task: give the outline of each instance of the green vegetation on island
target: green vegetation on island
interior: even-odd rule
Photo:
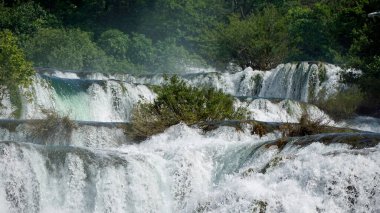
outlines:
[[[234,99],[232,96],[224,94],[223,92],[215,90],[214,88],[199,88],[190,86],[176,76],[174,76],[169,79],[160,87],[156,87],[157,98],[151,103],[139,103],[134,109],[132,116],[132,123],[134,132],[137,137],[141,137],[150,136],[154,134],[162,132],[167,128],[178,123],[183,122],[188,125],[199,124],[210,121],[221,121],[227,119],[232,120],[245,119],[247,115],[247,110],[244,108],[239,107],[239,108],[234,107]]]

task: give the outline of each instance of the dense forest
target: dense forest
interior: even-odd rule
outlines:
[[[44,0],[26,1],[20,0],[4,1],[0,2],[0,55],[1,81],[3,85],[15,85],[14,82],[27,83],[26,77],[32,73],[31,67],[46,67],[67,70],[106,72],[123,72],[135,74],[154,73],[179,73],[190,67],[211,66],[224,69],[230,61],[244,68],[250,66],[256,69],[268,70],[281,63],[297,61],[322,61],[340,65],[345,68],[355,68],[364,71],[362,76],[346,75],[343,80],[350,84],[357,84],[366,95],[361,110],[374,112],[379,109],[380,99],[380,18],[370,18],[367,14],[380,10],[380,0],[186,0]]]

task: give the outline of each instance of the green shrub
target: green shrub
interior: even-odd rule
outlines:
[[[13,86],[28,86],[32,82],[31,78],[34,74],[34,69],[33,71],[32,63],[26,60],[25,57],[24,52],[20,49],[18,45],[18,41],[17,37],[12,34],[9,30],[0,31],[0,85],[12,87]]]
[[[134,131],[137,137],[146,137],[163,131],[170,126],[183,122],[189,125],[198,124],[209,121],[217,121],[229,119],[242,119],[246,117],[247,111],[243,108],[235,109],[233,105],[234,100],[232,96],[223,93],[212,88],[198,88],[186,85],[184,81],[179,79],[177,76],[173,76],[161,87],[156,89],[157,97],[153,103],[139,103],[134,109],[132,115],[132,122]]]
[[[64,137],[69,137],[74,129],[77,129],[77,124],[73,121],[67,116],[61,116],[56,113],[56,112],[48,110],[44,110],[43,113],[47,116],[45,119],[32,121],[31,124],[29,131],[30,131],[32,137],[36,139],[40,139],[45,140],[55,135],[61,135]]]
[[[329,115],[333,118],[338,120],[342,119],[346,119],[352,117],[358,107],[362,102],[364,97],[363,94],[358,87],[354,86],[351,87],[345,90],[343,90],[333,95],[326,100],[325,101],[321,100],[316,104],[317,106],[323,110]]]

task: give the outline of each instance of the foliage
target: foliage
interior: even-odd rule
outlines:
[[[11,114],[12,117],[17,119],[21,118],[22,112],[22,97],[20,93],[19,88],[18,88],[14,86],[10,86],[8,90],[10,101],[12,106],[16,108],[14,110]]]
[[[177,76],[172,76],[161,88],[157,88],[157,97],[153,103],[140,103],[133,111],[132,118],[132,122],[136,135],[141,136],[149,136],[163,131],[170,126],[178,123],[183,122],[189,125],[210,121],[216,121],[228,119],[241,119],[245,117],[247,113],[245,109],[241,108],[235,109],[233,104],[234,100],[231,96],[223,93],[212,88],[199,88],[188,86],[184,81],[179,79]]]
[[[190,52],[194,52],[195,50],[199,50],[201,40],[200,37],[208,30],[215,27],[217,24],[222,22],[229,10],[227,4],[219,0],[192,0],[188,1],[166,0],[157,0],[152,2],[150,6],[146,7],[145,13],[149,14],[149,16],[142,15],[138,15],[138,32],[145,34],[150,37],[155,41],[161,40],[162,41],[169,38],[177,40],[179,45],[186,47]]]
[[[326,131],[328,124],[328,123],[325,116],[321,116],[317,118],[311,118],[307,111],[304,111],[299,120],[299,124],[292,124],[288,123],[282,124],[279,128],[282,134],[282,139],[279,140],[280,143],[285,142],[287,137],[294,137],[299,136],[312,135],[322,133]]]
[[[155,45],[156,49],[156,53],[155,54],[157,58],[156,59],[153,65],[157,72],[166,73],[177,73],[185,70],[189,66],[193,66],[197,67],[205,64],[205,63],[197,54],[193,54],[188,51],[182,46],[177,45],[174,39],[169,39],[164,41],[160,41]]]
[[[263,10],[263,9],[269,5],[271,5],[275,6],[280,9],[287,10],[292,7],[299,5],[299,1],[297,0],[286,0],[288,1],[280,0],[269,0],[271,1],[265,0],[235,0],[233,1],[228,1],[231,5],[235,13],[239,13],[240,17],[244,18],[255,12]]]
[[[363,102],[359,108],[359,112],[366,114],[373,114],[380,117],[380,92],[379,94],[380,88],[380,56],[374,56],[368,64],[362,66],[363,75],[356,81],[365,95]]]
[[[18,86],[26,87],[32,82],[31,78],[34,74],[34,70],[32,67],[32,63],[26,60],[24,54],[18,45],[17,37],[13,35],[13,33],[8,30],[3,30],[5,31],[0,31],[0,84],[2,87],[2,89],[7,88],[11,90],[18,90]]]
[[[33,76],[35,72],[32,66],[32,63],[26,60],[23,52],[18,46],[18,39],[10,30],[0,31],[0,100],[4,97],[6,89],[9,95],[12,106],[16,106],[16,110],[12,113],[14,117],[19,118],[21,114],[22,105],[19,87],[26,87],[31,84]]]
[[[363,94],[358,87],[354,86],[351,87],[346,89],[338,92],[327,99],[327,100],[323,101],[323,100],[318,103],[317,102],[318,107],[325,111],[332,117],[339,120],[340,119],[346,119],[352,117],[359,106],[363,100],[364,96]]]
[[[128,35],[118,30],[114,29],[110,30],[108,30],[104,32],[100,35],[100,37],[97,42],[100,48],[101,47],[108,55],[112,56],[117,59],[127,59],[128,49],[131,44],[131,42]]]
[[[38,66],[42,66],[70,70],[97,71],[102,71],[107,70],[107,58],[104,52],[96,46],[96,44],[92,41],[90,33],[85,32],[78,29],[61,29],[45,28],[40,30],[25,42],[25,51],[30,59]]]
[[[360,85],[363,89],[365,91],[374,96],[371,98],[375,98],[376,100],[380,100],[380,92],[379,94],[380,88],[380,56],[374,56],[371,62],[364,67],[363,68],[364,74],[360,80]]]
[[[332,62],[335,56],[334,47],[334,38],[330,30],[331,26],[333,26],[332,8],[328,7],[327,5],[318,3],[313,8],[297,7],[293,8],[288,11],[287,16],[290,42],[290,46],[293,48],[291,52],[288,56],[290,60],[316,60]]]
[[[128,59],[116,59],[112,57],[109,57],[108,60],[108,65],[106,69],[104,70],[102,70],[102,72],[107,71],[114,73],[118,73],[116,72],[123,73],[128,73],[136,75],[139,75],[147,72],[146,68],[144,66],[131,63]]]
[[[115,29],[111,29],[106,31],[101,34],[97,41],[97,45],[107,54],[107,67],[102,69],[107,69],[112,72],[128,72],[134,74],[140,74],[146,71],[144,65],[138,63],[142,61],[134,61],[137,63],[131,63],[130,55],[135,59],[142,55],[141,51],[142,52],[148,49],[144,45],[138,46],[138,44],[134,44],[131,42],[136,42],[137,39],[133,38],[133,40],[126,34],[121,31]],[[152,55],[150,55],[148,60],[152,60]],[[152,44],[148,42],[151,47]],[[136,51],[138,52],[133,52],[132,50]],[[143,48],[145,49],[138,49]]]
[[[358,0],[354,1],[348,0],[341,0],[339,1],[331,1],[326,4],[336,12],[335,16],[334,25],[330,30],[334,36],[337,44],[338,44],[341,52],[344,53],[348,52],[355,39],[357,35],[354,31],[360,30],[363,26],[363,24],[369,21],[367,18],[366,14],[373,11],[366,10],[366,8],[370,8],[375,9],[374,5],[369,7],[369,0]],[[378,0],[371,0],[371,2],[375,2]]]
[[[250,66],[254,68],[267,69],[273,67],[282,62],[295,60],[324,61],[341,64],[363,70],[363,76],[353,79],[345,79],[358,85],[366,95],[365,104],[371,104],[374,111],[380,108],[380,99],[378,95],[378,70],[376,66],[380,51],[380,25],[379,18],[368,18],[368,13],[380,10],[380,0],[342,0],[338,1],[318,0],[270,0],[226,0],[191,0],[187,1],[169,0],[117,0],[85,0],[81,1],[67,0],[39,0],[21,1],[0,1],[0,28],[10,30],[18,36],[28,57],[37,66],[51,67],[66,69],[107,72],[111,71],[140,73],[145,72],[182,72],[184,66],[194,66],[205,64],[200,56],[210,64],[223,68],[230,62],[235,62],[243,67]]]
[[[169,72],[173,73],[183,71],[185,66],[197,65],[203,63],[199,56],[190,53],[183,47],[176,44],[175,40],[158,41],[155,45],[146,35],[133,33],[130,37],[122,32],[117,30],[109,30],[102,33],[95,44],[90,33],[82,31],[78,29],[62,29],[44,28],[35,33],[33,36],[24,42],[24,47],[30,59],[34,61],[37,66],[48,67],[69,70],[74,70],[106,72],[127,72],[137,74],[148,71],[153,72]]]
[[[237,61],[237,63],[244,67],[249,66],[261,69],[269,69],[274,67],[279,63],[283,62],[287,54],[287,33],[283,17],[274,6],[270,6],[265,8],[260,12],[251,16],[244,20],[240,20],[237,16],[232,16],[228,25],[221,30],[219,41],[221,49],[220,51],[222,55],[221,58],[228,62],[231,58]]]
[[[146,37],[145,35],[141,34],[133,33],[131,37],[131,44],[128,50],[128,56],[132,63],[137,64],[145,65],[149,64],[153,64],[155,59],[154,60],[155,49],[152,40]]]
[[[43,110],[44,111],[42,112],[46,114],[46,118],[42,120],[35,120],[31,122],[30,131],[31,134],[33,138],[40,139],[47,139],[51,137],[55,135],[53,134],[62,135],[65,137],[69,137],[74,129],[77,129],[77,124],[73,121],[67,116],[61,116],[56,113],[56,112],[49,110]]]
[[[59,24],[59,22],[54,16],[50,14],[40,6],[32,1],[29,1],[25,3],[18,5],[14,7],[6,7],[0,3],[0,29],[8,29],[17,34],[30,34],[35,32],[41,28]]]
[[[380,72],[380,43],[378,38],[380,37],[380,25],[379,18],[371,19],[361,16],[361,14],[380,10],[380,0],[375,0],[369,1],[361,0],[360,4],[354,5],[351,14],[354,13],[353,17],[359,17],[356,19],[350,21],[352,22],[350,26],[352,31],[350,39],[352,40],[349,50],[349,65],[362,70],[364,74],[353,80],[353,83],[357,83],[365,95],[363,103],[360,109],[361,113],[380,116],[380,109],[379,82]]]

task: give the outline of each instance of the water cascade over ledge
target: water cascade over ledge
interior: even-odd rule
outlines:
[[[35,119],[44,118],[43,110],[52,110],[76,120],[99,121],[108,122],[129,121],[132,108],[139,101],[152,101],[155,96],[154,92],[150,89],[150,85],[161,85],[164,81],[164,75],[159,75],[134,77],[126,74],[110,75],[87,73],[64,73],[57,71],[50,72],[42,71],[35,76],[32,86],[27,91],[20,92],[23,96],[22,106],[13,106],[9,99],[3,100],[2,118],[11,118],[16,116],[11,112],[20,107],[20,119]],[[326,97],[333,93],[341,86],[338,81],[340,68],[333,65],[302,62],[298,64],[283,64],[270,71],[260,71],[249,68],[243,71],[235,72],[216,72],[187,74],[180,76],[192,86],[212,86],[234,96],[239,97],[273,99],[287,99],[296,101],[307,102]]]
[[[271,131],[261,137],[252,133],[252,126],[245,124],[240,128],[224,125],[220,125],[209,131],[180,124],[171,127],[164,132],[137,143],[128,136],[128,125],[133,107],[140,101],[153,101],[156,96],[152,88],[163,83],[164,75],[138,76],[122,74],[79,73],[41,70],[35,77],[31,87],[20,91],[23,103],[18,107],[7,97],[3,98],[0,125],[0,212],[64,213],[103,212],[115,213],[124,212],[142,213],[149,212],[296,212],[380,212],[380,121],[374,118],[362,117],[336,122],[311,103],[319,98],[326,98],[343,85],[339,81],[340,68],[333,65],[302,62],[297,64],[283,64],[270,71],[259,71],[248,68],[237,72],[216,72],[187,74],[180,76],[189,84],[195,86],[212,86],[236,97],[235,106],[246,106],[251,113],[251,119],[269,122],[297,122],[303,111],[308,111],[311,117],[324,117],[332,126],[356,128],[365,132],[320,134],[308,136],[283,138],[279,130]],[[42,123],[48,111],[54,111],[63,116],[68,116],[77,123],[69,129],[58,127],[51,131],[39,131],[34,127]]]

